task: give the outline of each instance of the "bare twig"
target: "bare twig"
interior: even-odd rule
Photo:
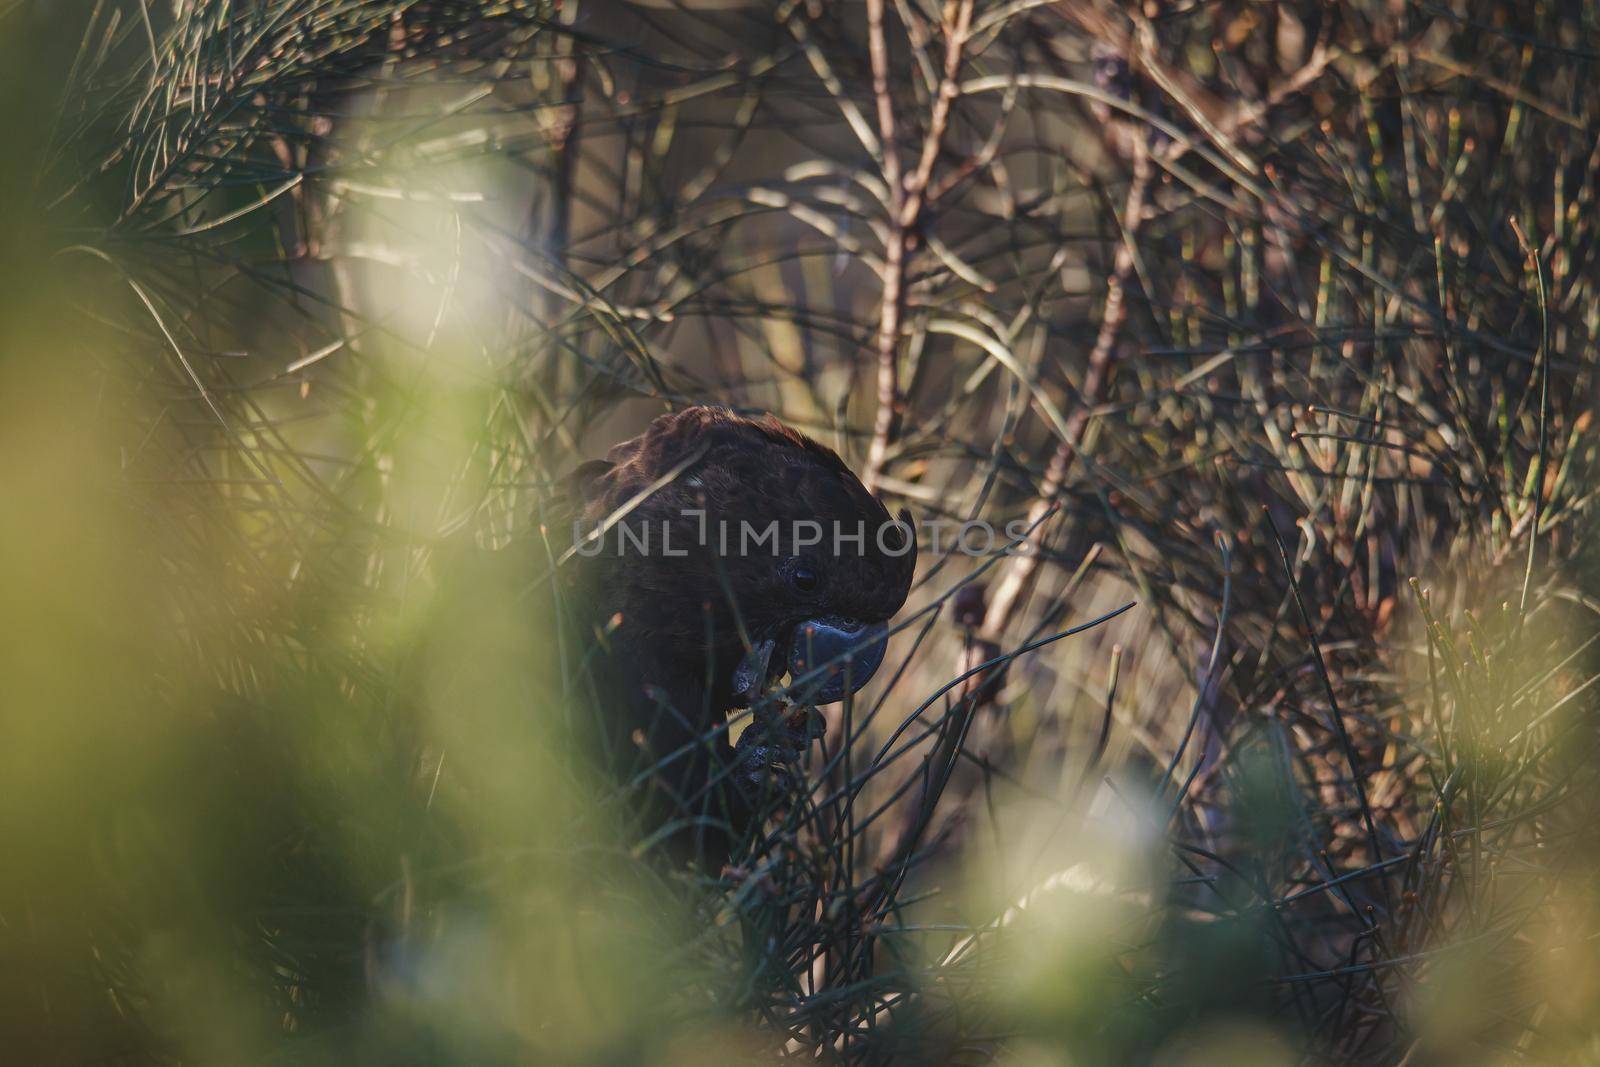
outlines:
[[[1060,519],[1050,516],[1051,509],[1059,507],[1059,497],[1069,477],[1092,412],[1103,401],[1113,373],[1113,357],[1128,313],[1125,291],[1133,276],[1136,258],[1135,243],[1144,216],[1146,198],[1153,170],[1146,145],[1135,150],[1132,173],[1122,213],[1122,239],[1115,254],[1100,327],[1088,363],[1078,402],[1067,419],[1066,430],[1052,454],[1027,520],[1032,530],[1028,546],[1016,554],[998,582],[984,618],[981,635],[989,641],[999,642],[1032,584],[1044,556],[1044,548]]]
[[[876,342],[877,372],[877,412],[863,481],[870,491],[877,487],[888,453],[898,434],[905,402],[899,376],[899,348],[906,303],[906,261],[915,244],[918,227],[928,199],[929,184],[947,131],[951,107],[960,94],[958,78],[970,32],[974,0],[961,0],[952,8],[947,7],[944,25],[945,56],[941,82],[933,101],[916,169],[902,178],[895,133],[895,119],[890,91],[887,50],[884,40],[884,6],[882,0],[869,0],[869,29],[874,88],[884,149],[884,177],[890,189],[890,224],[882,276],[882,294]]]

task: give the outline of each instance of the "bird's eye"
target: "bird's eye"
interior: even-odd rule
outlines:
[[[789,583],[798,592],[804,594],[814,593],[821,587],[821,572],[811,560],[801,558],[789,560],[785,569]]]

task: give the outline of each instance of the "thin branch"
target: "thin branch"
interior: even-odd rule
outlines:
[[[877,488],[891,446],[898,436],[905,403],[899,375],[899,348],[906,303],[906,261],[915,241],[932,175],[947,131],[952,105],[960,95],[959,75],[970,34],[974,0],[960,0],[953,11],[947,7],[944,25],[945,55],[942,78],[932,107],[916,169],[902,180],[901,164],[895,142],[895,121],[889,87],[888,55],[884,39],[882,0],[869,0],[869,29],[874,88],[884,146],[884,177],[890,188],[890,228],[882,276],[883,286],[876,342],[877,372],[877,406],[873,434],[863,481],[869,491]]]
[[[1136,258],[1135,244],[1145,211],[1145,202],[1153,172],[1146,140],[1136,142],[1132,174],[1121,218],[1123,237],[1114,260],[1102,320],[1077,404],[1067,419],[1066,430],[1052,455],[1027,520],[1032,531],[1029,546],[1014,557],[996,587],[985,614],[982,633],[986,640],[999,641],[1032,585],[1058,519],[1049,517],[1067,483],[1092,411],[1103,402],[1114,370],[1113,358],[1127,314],[1126,289],[1133,276]]]

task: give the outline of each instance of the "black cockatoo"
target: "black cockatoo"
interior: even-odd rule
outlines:
[[[775,711],[783,705],[762,696],[787,674],[793,699],[808,706],[838,701],[867,681],[885,657],[888,620],[903,606],[913,577],[915,540],[909,520],[893,518],[833,451],[769,416],[754,420],[719,407],[698,406],[658,417],[644,433],[611,449],[606,460],[583,464],[571,479],[581,516],[572,560],[586,630],[602,646],[589,659],[614,770],[631,777],[650,767],[654,815],[676,847],[716,871],[734,842],[750,829],[762,796],[805,737],[795,734],[806,717]],[[735,749],[724,726],[731,710],[755,706],[759,713]]]

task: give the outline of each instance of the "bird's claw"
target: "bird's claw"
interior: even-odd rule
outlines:
[[[791,792],[799,778],[799,765],[810,743],[821,736],[825,726],[815,708],[807,706],[769,706],[753,711],[751,724],[744,730],[735,746],[736,773],[741,783],[759,795],[769,792],[781,795]]]

